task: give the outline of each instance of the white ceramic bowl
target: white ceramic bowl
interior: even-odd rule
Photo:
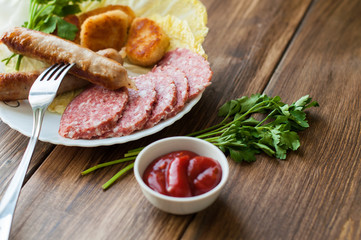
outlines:
[[[143,193],[148,200],[156,207],[166,212],[179,215],[195,213],[204,209],[213,203],[219,195],[221,190],[226,183],[229,173],[229,167],[226,156],[215,146],[206,141],[190,137],[170,137],[155,142],[149,145],[140,152],[135,160],[134,171],[135,177],[140,186]],[[181,150],[186,150],[194,152],[199,155],[212,158],[220,163],[222,170],[222,177],[220,183],[210,191],[200,195],[192,197],[172,197],[161,194],[153,190],[145,184],[142,178],[144,172],[147,167],[152,161],[161,156],[174,151],[178,151]]]

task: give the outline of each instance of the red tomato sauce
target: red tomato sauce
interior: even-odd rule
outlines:
[[[209,157],[199,156],[195,153],[190,151],[176,151],[160,157],[156,159],[148,166],[143,175],[143,181],[152,189],[162,194],[175,197],[187,197],[196,196],[207,192],[217,186],[220,181],[222,176],[222,172],[220,164],[215,160]]]

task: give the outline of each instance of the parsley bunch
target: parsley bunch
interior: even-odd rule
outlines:
[[[307,95],[302,97],[298,100],[290,105],[281,102],[281,98],[278,96],[272,98],[264,94],[255,94],[250,97],[245,96],[225,103],[219,110],[218,115],[224,118],[222,122],[216,125],[201,131],[187,135],[205,140],[217,146],[227,155],[236,162],[252,162],[256,160],[256,154],[263,152],[270,156],[275,157],[282,160],[286,159],[286,153],[290,150],[296,151],[300,145],[300,141],[297,132],[305,129],[309,127],[304,110],[311,107],[316,107],[320,105]],[[130,161],[134,161],[136,157],[143,148],[140,148],[128,151],[122,159],[104,163],[97,165],[82,172],[83,176],[98,169],[116,164]],[[121,170],[106,183],[101,187],[106,190],[121,176],[133,168],[134,164],[133,162]]]
[[[309,127],[304,110],[310,107],[318,106],[318,103],[314,101],[308,96],[304,96],[294,103],[288,105],[282,102],[280,97],[278,96],[272,98],[266,95],[255,94],[250,97],[245,96],[228,102],[219,109],[218,115],[225,117],[221,123],[215,126],[190,135],[210,142],[219,147],[224,153],[229,154],[232,159],[237,162],[245,161],[250,162],[257,160],[255,155],[263,152],[270,156],[280,159],[286,159],[286,154],[288,150],[297,150],[300,145],[299,137],[297,132],[305,129]],[[253,117],[252,114],[261,114],[260,121]]]
[[[59,37],[69,40],[74,40],[78,31],[78,27],[64,20],[63,17],[73,14],[79,13],[81,10],[79,4],[87,0],[30,0],[29,16],[28,20],[21,26],[26,28],[41,31],[47,33],[52,33],[56,30]],[[13,57],[18,56],[18,57],[15,69],[19,71],[22,55],[14,54],[9,57],[1,60],[8,64]]]

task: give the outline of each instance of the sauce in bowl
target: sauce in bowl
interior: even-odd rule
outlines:
[[[168,196],[179,197],[190,197],[199,195],[209,191],[218,185],[222,177],[222,172],[220,164],[215,160],[211,158],[197,155],[196,153],[189,151],[175,151],[162,156],[154,160],[146,169],[143,175],[143,182],[155,191]]]

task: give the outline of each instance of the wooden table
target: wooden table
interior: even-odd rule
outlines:
[[[92,148],[57,146],[46,143],[38,143],[18,204],[11,233],[11,239],[218,239],[361,239],[361,27],[361,1],[355,0],[203,0],[208,12],[210,30],[204,45],[214,72],[213,83],[205,92],[200,102],[184,118],[157,134],[143,139],[125,144]],[[178,216],[167,214],[156,209],[143,197],[132,173],[127,174],[105,193],[100,186],[127,164],[117,165],[83,177],[79,172],[93,165],[119,158],[130,149],[146,145],[158,139],[170,136],[181,135],[205,128],[220,121],[215,110],[228,100],[254,93],[265,93],[272,96],[278,95],[289,104],[307,93],[320,103],[320,107],[308,110],[310,128],[301,133],[301,146],[299,150],[289,154],[285,162],[260,154],[254,164],[236,163],[230,159],[230,178],[217,201],[204,211],[192,215]],[[0,189],[2,193],[18,165],[29,139],[0,122]]]

